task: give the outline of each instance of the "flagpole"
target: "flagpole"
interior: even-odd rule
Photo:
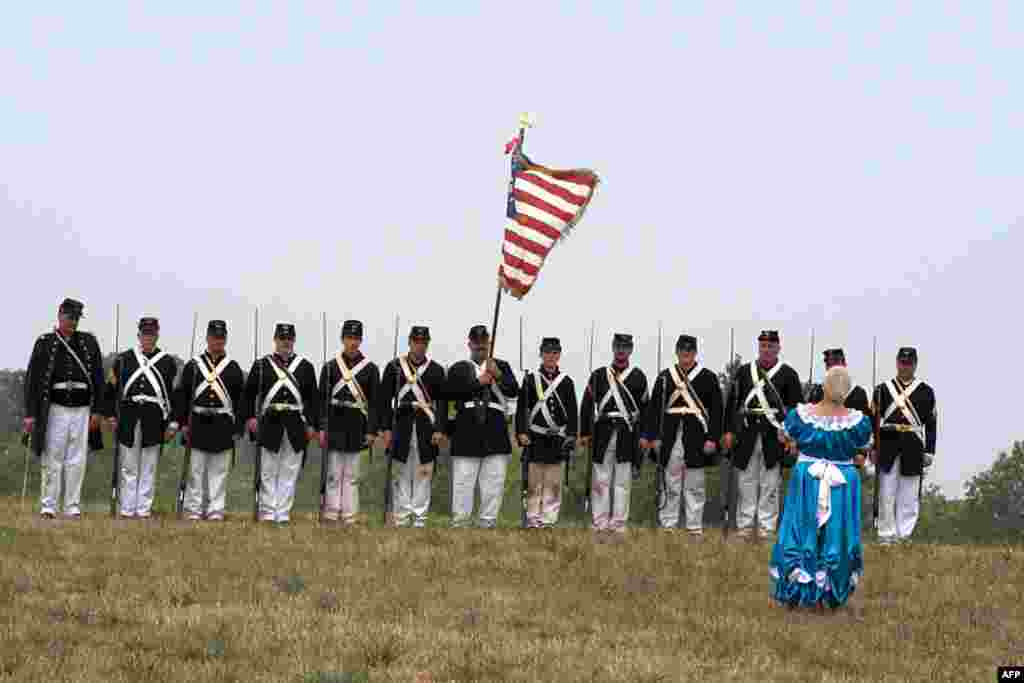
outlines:
[[[523,367],[523,317],[521,314],[520,318],[519,333],[519,362],[520,370],[522,373]]]
[[[495,303],[493,325],[492,324],[491,342],[488,354],[488,358],[493,359],[496,344],[497,332],[503,289],[500,280],[499,281]]]
[[[509,199],[511,199],[511,193],[514,181],[514,171],[517,158],[521,152],[525,136],[525,130],[529,123],[529,119],[527,114],[521,114],[519,121],[520,124],[518,138],[514,150],[512,151],[510,168]],[[493,359],[496,345],[499,317],[503,291],[502,283],[502,279],[499,271],[499,276],[495,303],[494,316],[491,332],[491,340],[488,358]]]

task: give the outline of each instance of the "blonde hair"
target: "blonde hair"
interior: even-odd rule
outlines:
[[[851,379],[846,368],[842,366],[834,366],[826,372],[823,386],[824,400],[837,405],[843,404],[852,387]]]

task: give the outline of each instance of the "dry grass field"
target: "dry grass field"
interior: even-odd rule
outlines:
[[[80,521],[43,521],[22,511],[14,498],[0,500],[0,680],[35,681],[645,681],[722,680],[829,681],[992,680],[997,665],[1024,660],[1023,552],[1019,549],[914,545],[897,548],[867,547],[867,580],[848,608],[824,615],[771,608],[767,593],[767,544],[723,543],[717,530],[696,544],[677,533],[639,529],[623,539],[597,538],[588,530],[395,530],[319,527],[308,513],[284,528],[256,527],[241,514],[221,525],[183,523],[168,515],[148,522],[113,521],[98,513]],[[365,671],[367,678],[342,676]]]
[[[10,448],[0,465],[0,588],[0,681],[682,681],[686,680],[787,681],[989,681],[998,665],[1024,662],[1024,548],[915,544],[897,548],[866,546],[867,576],[849,607],[824,615],[773,608],[768,598],[768,544],[724,543],[717,528],[696,544],[678,533],[637,527],[624,538],[595,537],[587,528],[572,495],[563,504],[567,529],[519,531],[518,464],[514,458],[498,531],[448,530],[447,470],[443,463],[437,475],[428,529],[379,529],[383,458],[378,454],[363,480],[365,514],[359,528],[318,527],[313,510],[319,458],[314,450],[303,476],[292,525],[282,528],[251,524],[251,465],[243,460],[232,474],[228,521],[221,524],[178,522],[171,511],[180,453],[169,448],[161,465],[156,518],[148,522],[111,520],[106,512],[110,467],[108,453],[91,456],[86,484],[87,513],[83,521],[43,521],[11,493],[21,493],[21,450]],[[650,524],[651,467],[635,490],[633,524]],[[38,494],[38,475],[32,473],[30,495]],[[578,491],[585,467],[577,467]]]

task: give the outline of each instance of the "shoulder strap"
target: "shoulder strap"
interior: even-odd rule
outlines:
[[[227,354],[214,368],[204,355],[200,355],[193,358],[196,372],[203,372],[203,382],[196,387],[192,399],[198,398],[209,388],[213,390],[224,407],[234,414],[233,403],[221,376],[231,362]]]
[[[332,398],[337,397],[343,389],[347,387],[359,409],[364,415],[368,414],[368,403],[364,393],[356,377],[371,361],[366,356],[349,371],[340,351],[336,353],[335,360],[339,368],[340,376],[339,380],[331,389]]]
[[[92,383],[92,379],[88,370],[80,358],[59,332],[55,332],[54,334],[67,351],[76,362],[84,374],[91,390],[93,389]]]
[[[670,410],[677,398],[682,398],[690,411],[694,413],[703,426],[706,432],[708,429],[708,413],[691,383],[691,377],[695,377],[701,368],[695,365],[687,375],[679,372],[675,364],[668,367],[675,388],[667,405]]]
[[[162,376],[158,371],[154,373],[153,368],[167,355],[165,351],[160,351],[151,358],[147,359],[136,346],[132,351],[138,366],[123,387],[121,396],[126,396],[129,389],[140,377],[144,377],[155,393],[165,419],[169,416],[169,411],[168,393]]]
[[[436,424],[435,412],[430,404],[431,400],[426,388],[420,380],[420,374],[408,360],[408,355],[399,357],[399,361],[406,383],[399,393],[398,402],[400,403],[403,396],[411,391],[414,398],[413,405],[424,413],[430,418],[431,422]],[[429,367],[430,359],[426,358],[422,366],[425,370]]]
[[[282,387],[287,386],[296,399],[300,411],[305,407],[298,383],[291,372],[305,359],[297,355],[287,368],[281,368],[274,359],[273,354],[264,357],[275,373],[277,380],[270,390],[266,393],[261,411],[261,414],[265,413],[276,397]]]
[[[632,366],[619,378],[611,366],[606,366],[605,373],[609,386],[609,390],[598,409],[598,416],[602,413],[609,400],[613,400],[620,413],[625,417],[630,424],[634,422],[639,412],[635,401],[625,384],[626,379],[636,366]],[[631,408],[626,405],[623,399],[621,390],[625,390],[625,393],[629,398]]]
[[[539,413],[542,416],[547,428],[551,430],[556,430],[564,428],[564,425],[558,425],[547,404],[547,399],[553,395],[568,418],[568,413],[557,391],[558,388],[567,375],[561,372],[553,381],[549,382],[547,388],[542,390],[542,382],[541,373],[534,374],[538,400],[531,412],[530,422],[533,423]]]

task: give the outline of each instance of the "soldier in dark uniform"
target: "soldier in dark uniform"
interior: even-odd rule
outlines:
[[[106,387],[106,414],[121,450],[119,482],[120,517],[149,519],[155,492],[156,470],[163,443],[172,438],[177,431],[178,424],[172,421],[171,391],[178,370],[174,359],[156,346],[159,335],[159,321],[152,317],[144,317],[139,320],[138,331],[139,347],[118,354]]]
[[[390,448],[392,457],[401,463],[398,473],[392,479],[392,509],[389,524],[402,527],[411,519],[415,528],[425,527],[430,501],[433,470],[439,447],[445,443],[448,417],[444,395],[445,369],[427,356],[430,338],[429,328],[415,325],[409,334],[409,352],[390,362],[383,373],[379,404],[381,438],[386,449]]]
[[[343,323],[341,334],[342,350],[329,360],[321,371],[320,382],[321,400],[329,406],[321,421],[320,446],[328,456],[324,519],[334,522],[340,518],[345,525],[353,524],[359,511],[359,476],[361,452],[364,447],[372,447],[377,435],[377,420],[380,377],[378,367],[360,352],[363,335],[363,323],[357,320],[348,320]]]
[[[867,391],[863,387],[855,384],[846,398],[844,407],[855,409],[866,415],[870,415]],[[824,350],[824,361],[826,370],[836,366],[846,367],[847,365],[843,349],[839,348]],[[821,384],[816,384],[812,387],[807,403],[818,403],[824,400],[823,388]]]
[[[616,333],[613,338],[613,362],[608,366],[595,369],[589,378],[582,400],[580,422],[580,443],[585,446],[593,439],[591,498],[592,525],[595,530],[625,532],[628,520],[633,467],[638,464],[641,456],[638,441],[641,426],[639,422],[646,408],[648,397],[648,381],[642,370],[630,364],[630,357],[634,348],[632,335]]]
[[[203,479],[206,475],[209,506],[204,518],[213,521],[220,521],[224,519],[226,486],[230,457],[235,446],[235,437],[242,432],[241,412],[244,395],[245,381],[242,369],[236,361],[228,357],[226,351],[227,326],[224,320],[213,320],[208,323],[207,338],[207,350],[185,364],[179,383],[174,392],[174,408],[175,422],[186,439],[191,439],[192,451],[184,502],[184,509],[190,520],[200,520],[204,515],[202,508],[204,497]]]
[[[516,430],[518,441],[524,449],[520,456],[528,461],[528,475],[527,526],[531,528],[551,528],[557,523],[561,500],[561,466],[572,454],[578,429],[578,418],[576,394],[572,379],[561,372],[558,365],[562,348],[558,338],[544,338],[540,348],[542,364],[536,373],[527,373],[524,377],[517,403]]]
[[[308,443],[315,437],[318,428],[319,400],[315,368],[310,361],[294,352],[296,333],[292,323],[279,323],[275,326],[274,353],[257,359],[247,377],[244,404],[248,432],[257,436],[260,449],[260,521],[288,524],[294,500],[295,490]]]
[[[879,385],[873,392],[876,418],[880,419],[880,444],[872,455],[877,467],[879,479],[879,506],[878,537],[883,544],[909,540],[916,525],[919,513],[921,480],[925,469],[932,465],[937,441],[937,410],[934,390],[926,383],[915,377],[919,357],[915,348],[905,347],[899,350],[897,358],[897,377]]]
[[[456,403],[456,411],[452,452],[452,527],[467,526],[471,517],[476,487],[480,489],[479,527],[495,528],[503,496],[506,473],[512,450],[507,424],[508,402],[516,398],[519,386],[511,366],[504,360],[489,358],[490,336],[485,325],[476,325],[469,331],[468,344],[471,356],[469,360],[459,361],[449,368],[445,388],[445,399]]]
[[[640,445],[656,456],[664,478],[664,500],[659,511],[659,527],[676,529],[684,503],[686,527],[692,537],[702,536],[704,508],[706,499],[705,467],[711,465],[721,434],[723,399],[717,374],[697,364],[698,346],[696,336],[681,334],[676,343],[677,364],[663,371],[656,381],[645,419],[645,438]]]
[[[798,374],[791,366],[779,360],[780,338],[777,330],[761,331],[759,338],[758,360],[740,366],[733,380],[734,386],[730,394],[729,421],[731,426],[723,438],[723,448],[730,452],[733,466],[738,469],[737,538],[748,538],[752,532],[756,513],[759,525],[759,540],[767,540],[776,531],[779,511],[782,462],[786,451],[779,435],[786,413],[802,401],[803,391]]]
[[[81,517],[80,498],[88,450],[102,450],[102,436],[99,430],[102,399],[103,371],[101,352],[95,335],[77,330],[85,305],[73,299],[65,299],[59,306],[57,324],[54,331],[41,335],[35,342],[26,374],[24,431],[32,436],[32,449],[37,457],[42,457],[41,514],[44,518],[54,518],[57,512],[62,481],[64,485],[64,515],[73,518]]]

